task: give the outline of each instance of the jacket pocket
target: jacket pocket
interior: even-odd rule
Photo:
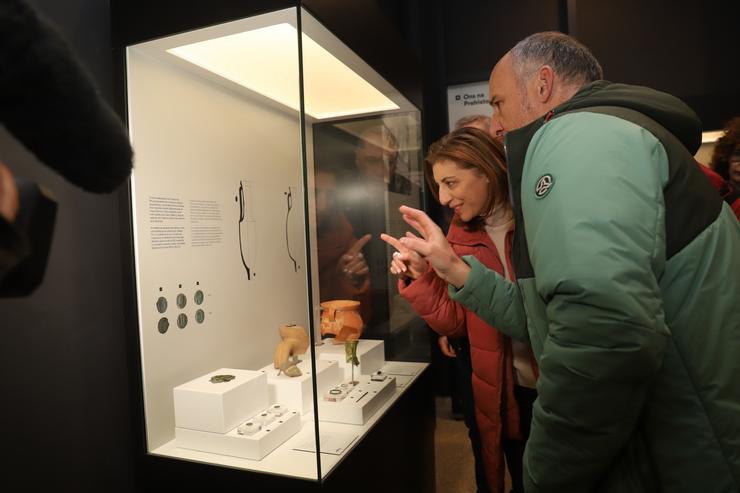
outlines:
[[[653,468],[644,434],[641,430],[635,432],[630,438],[628,442],[610,468],[604,480],[595,491],[602,493],[658,493],[662,491],[658,482]]]

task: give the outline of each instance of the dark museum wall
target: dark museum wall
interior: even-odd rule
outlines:
[[[2,420],[3,476],[0,488],[6,491],[82,491],[130,492],[136,490],[132,441],[135,434],[132,418],[123,306],[117,194],[99,195],[83,192],[40,164],[2,129],[0,133],[0,156],[18,176],[35,180],[51,189],[59,204],[54,236],[45,280],[38,290],[28,298],[0,300],[2,342],[0,352],[0,373],[2,377]],[[59,27],[108,100],[112,97],[109,16],[108,2],[99,0],[30,0],[31,4]],[[73,126],[76,115],[66,115]]]
[[[119,202],[125,194],[100,195],[84,193],[41,165],[0,127],[0,157],[17,175],[39,181],[53,191],[59,203],[56,228],[45,280],[36,293],[25,299],[0,299],[0,329],[4,335],[0,356],[4,462],[2,484],[22,485],[26,491],[137,491],[142,427],[138,410],[137,371],[128,362],[134,338],[124,320],[126,311],[121,231],[128,227],[119,220]],[[698,111],[708,129],[718,128],[726,118],[740,113],[736,32],[738,2],[670,0],[383,0],[306,0],[306,6],[413,101],[424,104],[425,143],[438,139],[446,130],[446,86],[486,80],[493,63],[521,38],[535,31],[550,29],[569,30],[594,50],[610,80],[648,85],[680,95]],[[113,74],[109,0],[28,0],[62,30],[108,100],[120,103]],[[181,1],[195,12],[210,8],[211,2]],[[407,61],[399,64],[386,54],[392,50],[402,50]],[[285,1],[259,0],[266,5],[283,5]]]
[[[602,64],[607,80],[650,86],[676,95],[692,106],[703,120],[705,130],[719,129],[731,116],[740,115],[740,102],[737,30],[737,20],[740,15],[740,2],[681,0],[522,0],[514,2],[498,0],[433,0],[424,3],[420,14],[424,28],[425,111],[436,113],[431,120],[425,120],[429,139],[437,139],[446,129],[446,86],[487,80],[494,63],[519,40],[531,33],[544,30],[559,30],[570,33],[591,48]]]
[[[727,2],[723,0],[623,0],[615,1],[571,0],[569,7],[571,32],[592,49],[602,64],[607,79],[615,81],[648,86],[671,93],[681,98],[698,113],[704,124],[704,131],[721,129],[729,118],[740,114],[740,96],[737,31],[740,14],[740,2]]]

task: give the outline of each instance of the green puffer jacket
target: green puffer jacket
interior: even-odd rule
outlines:
[[[525,484],[528,492],[740,492],[740,225],[697,167],[692,156],[700,142],[700,122],[693,112],[675,97],[645,88],[600,81],[590,84],[545,117],[506,136],[510,181],[517,225],[514,254],[519,290],[472,258],[464,258],[473,268],[463,289],[449,288],[450,297],[471,309],[490,324],[513,335],[525,321],[540,371],[531,435],[525,453]]]

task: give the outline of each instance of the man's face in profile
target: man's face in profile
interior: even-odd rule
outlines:
[[[318,224],[322,224],[329,212],[335,208],[335,201],[336,178],[333,174],[321,170],[316,173],[315,178],[316,214]]]
[[[366,179],[373,181],[381,181],[388,182],[395,169],[395,164],[397,156],[397,151],[383,147],[380,134],[372,134],[365,137],[361,141],[356,154],[356,163],[359,170]]]
[[[536,119],[530,104],[526,86],[522,86],[517,79],[514,69],[511,55],[507,54],[498,62],[492,71],[489,83],[490,102],[492,110],[491,135],[495,138],[502,138],[506,132],[515,130],[527,125]]]

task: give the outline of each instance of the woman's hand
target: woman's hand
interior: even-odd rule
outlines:
[[[449,342],[447,336],[439,336],[438,340],[438,344],[443,355],[451,358],[455,358],[457,356],[455,351]]]
[[[405,206],[399,208],[404,220],[420,234],[421,238],[415,236],[409,233],[404,237],[398,240],[402,246],[417,253],[430,264],[439,277],[458,288],[464,286],[471,268],[457,256],[440,228],[422,211]]]
[[[428,263],[416,252],[404,246],[398,239],[386,234],[381,234],[381,238],[387,243],[397,250],[393,255],[390,268],[391,273],[403,278],[417,279],[428,271],[429,267]]]
[[[0,161],[0,217],[4,218],[7,222],[12,223],[15,221],[19,206],[19,202],[18,191],[12,174],[9,169]]]

